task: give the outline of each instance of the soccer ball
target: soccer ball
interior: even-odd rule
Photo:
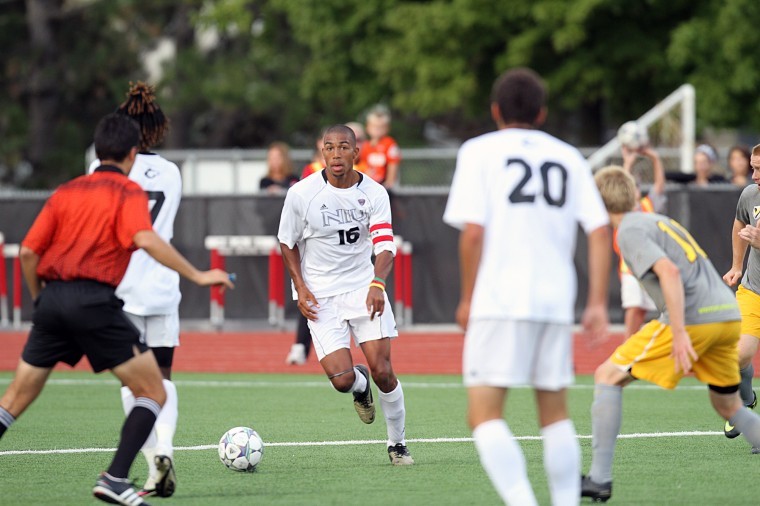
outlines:
[[[649,143],[649,140],[647,132],[644,128],[639,126],[635,121],[628,121],[621,126],[618,131],[617,134],[618,141],[624,146],[630,149],[635,150],[639,149],[645,146]]]
[[[244,472],[253,472],[261,461],[263,455],[264,445],[262,440],[256,431],[247,427],[236,427],[227,431],[220,439],[218,450],[219,457],[222,463],[228,468],[235,471]]]

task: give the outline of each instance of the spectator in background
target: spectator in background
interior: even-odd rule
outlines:
[[[315,150],[312,155],[312,160],[302,169],[301,179],[304,179],[314,173],[321,171],[325,166],[324,159],[322,153],[324,131],[322,132],[315,142]]]
[[[651,298],[643,289],[622,258],[617,241],[617,232],[615,231],[613,247],[619,258],[619,271],[621,287],[621,301],[624,312],[625,338],[640,330],[648,311],[653,311],[657,308]],[[633,176],[635,162],[641,157],[648,159],[652,163],[653,183],[646,197],[641,197],[640,186],[640,181],[637,180],[637,210],[652,213],[662,213],[666,205],[665,186],[665,174],[662,162],[656,151],[649,146],[645,146],[637,150],[622,146],[623,169]]]
[[[364,128],[361,123],[355,121],[346,123],[346,126],[350,128],[354,133],[356,137],[357,141],[357,148],[361,151],[363,146],[366,142],[366,134]],[[362,160],[361,155],[354,161],[354,169],[360,172],[367,173],[368,168],[366,161]]]
[[[717,162],[718,157],[715,149],[711,146],[707,144],[701,144],[695,149],[694,162],[695,179],[690,184],[694,186],[705,187],[712,183],[726,182],[725,177],[717,172],[719,169]]]
[[[361,123],[354,121],[346,123],[346,126],[350,128],[354,133],[357,139],[357,147],[361,148],[364,142],[366,142],[366,136],[364,128]]]
[[[398,180],[398,172],[401,159],[400,150],[395,140],[388,135],[390,130],[391,116],[390,112],[385,106],[377,105],[371,109],[367,116],[366,127],[367,140],[361,145],[359,157],[359,164],[367,175],[377,182],[382,184],[387,189],[393,188]]]
[[[730,149],[728,157],[728,164],[730,172],[730,182],[738,187],[743,188],[752,182],[751,180],[752,168],[750,164],[750,151],[748,147],[744,145],[735,145]]]
[[[284,193],[294,184],[299,181],[299,177],[293,174],[293,166],[288,145],[283,142],[275,142],[270,145],[267,154],[267,162],[268,170],[267,174],[260,182],[260,189],[273,194]]]

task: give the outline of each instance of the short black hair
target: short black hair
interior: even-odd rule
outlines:
[[[348,134],[351,144],[356,148],[356,136],[353,130],[349,127],[343,124],[338,124],[327,127],[324,132],[323,139],[329,134],[333,133]]]
[[[497,104],[502,120],[506,123],[520,122],[533,125],[546,102],[546,87],[540,76],[534,71],[527,68],[521,67],[505,71],[496,81],[492,89],[491,102]]]
[[[116,113],[112,113],[103,117],[99,122],[96,128],[94,136],[94,143],[96,155],[101,161],[104,160],[123,161],[129,154],[131,149],[139,146],[140,140],[140,129],[138,124],[131,118],[123,114]]]

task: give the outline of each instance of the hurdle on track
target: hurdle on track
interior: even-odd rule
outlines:
[[[211,268],[224,269],[226,256],[268,256],[268,321],[273,327],[284,328],[285,278],[285,270],[279,242],[275,236],[241,236],[207,236],[204,242],[205,248],[210,251]],[[397,247],[397,254],[394,260],[394,271],[395,317],[398,325],[411,326],[413,317],[412,296],[412,244],[395,235],[394,240]],[[210,297],[210,323],[220,329],[224,322],[224,294],[219,287],[212,287]]]
[[[8,305],[8,280],[6,263],[6,259],[12,258],[12,287],[13,301],[12,322],[14,328],[21,328],[22,277],[19,256],[20,245],[16,244],[5,244],[3,234],[0,232],[0,327],[8,327],[10,324]]]

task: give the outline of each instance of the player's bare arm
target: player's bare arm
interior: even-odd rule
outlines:
[[[134,235],[133,242],[137,247],[143,249],[157,261],[167,267],[174,270],[184,277],[201,286],[221,285],[234,290],[234,285],[231,281],[228,273],[220,269],[214,269],[206,271],[200,271],[196,268],[170,244],[165,241],[152,230],[141,230]]]
[[[42,284],[37,274],[37,267],[39,263],[40,257],[37,253],[30,248],[22,245],[19,254],[19,258],[23,275],[31,295],[32,300],[36,300],[42,288]]]
[[[377,283],[372,283],[369,288],[366,303],[367,308],[371,321],[376,316],[381,316],[384,311],[385,304],[384,289],[379,287]],[[393,264],[393,256],[391,252],[387,251],[383,251],[377,255],[375,259],[374,270],[375,279],[386,280],[390,274]]]
[[[591,342],[595,344],[603,340],[607,336],[608,320],[607,308],[609,279],[611,264],[611,236],[609,227],[603,226],[592,231],[588,236],[588,243],[589,287],[586,305],[582,318],[582,325],[584,329],[591,337]]]
[[[456,322],[466,331],[470,312],[470,305],[481,258],[484,235],[484,227],[476,224],[467,223],[461,233],[459,242],[460,264],[460,278],[461,284],[460,301],[456,311]]]
[[[668,258],[662,257],[652,267],[653,272],[657,275],[663,294],[670,321],[669,325],[673,334],[671,355],[675,362],[676,371],[681,371],[685,374],[691,370],[692,363],[697,360],[698,356],[692,345],[691,340],[685,328],[684,312],[685,308],[685,297],[683,284],[678,267]]]
[[[641,151],[642,155],[650,159],[653,167],[653,182],[651,192],[658,194],[663,194],[665,190],[666,179],[663,165],[660,157],[656,150],[655,150],[650,146],[645,146]]]
[[[723,277],[724,281],[730,286],[735,286],[737,282],[741,279],[744,260],[749,242],[740,236],[740,232],[747,225],[735,218],[732,229],[732,264],[730,269]]]
[[[298,295],[298,301],[297,306],[300,312],[308,319],[313,321],[317,321],[317,314],[316,309],[319,306],[316,298],[308,288],[303,279],[300,264],[300,252],[297,245],[290,249],[285,243],[280,243],[283,261],[291,277],[296,291]]]

